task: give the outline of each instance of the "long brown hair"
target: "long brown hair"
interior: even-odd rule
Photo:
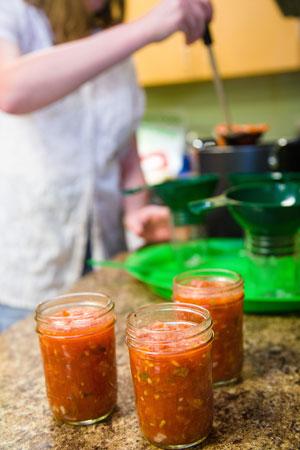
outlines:
[[[25,0],[26,2],[43,10],[49,19],[54,35],[54,39],[56,44],[73,40],[88,36],[93,29],[99,28],[104,29],[122,22],[124,17],[124,0],[107,0],[102,10],[94,14],[90,14],[84,4],[84,0]]]

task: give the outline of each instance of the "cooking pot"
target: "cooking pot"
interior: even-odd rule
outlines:
[[[300,172],[300,138],[291,140],[283,138],[273,142],[268,142],[255,145],[239,146],[230,146],[220,147],[216,145],[216,141],[212,138],[204,139],[194,137],[188,141],[188,157],[190,164],[190,168],[193,172],[202,174],[211,173],[217,173],[220,178],[217,194],[222,192],[230,186],[229,175],[236,172],[243,173],[259,173],[277,171],[284,172],[288,171],[295,172]],[[241,231],[230,215],[227,210],[216,210],[207,218],[207,232],[209,236],[241,236]]]

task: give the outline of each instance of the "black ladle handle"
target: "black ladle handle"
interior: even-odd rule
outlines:
[[[209,24],[206,24],[205,31],[203,37],[204,44],[207,46],[211,46],[213,43],[212,35],[211,34]]]

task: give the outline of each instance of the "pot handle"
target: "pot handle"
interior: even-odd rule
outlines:
[[[207,211],[212,210],[216,208],[223,207],[227,206],[228,202],[226,197],[223,193],[221,195],[213,197],[207,199],[194,201],[189,203],[189,208],[194,214],[199,215]]]

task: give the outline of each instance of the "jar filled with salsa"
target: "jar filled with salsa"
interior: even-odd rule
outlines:
[[[131,369],[135,393],[137,411],[141,429],[147,440],[154,445],[167,449],[174,449],[187,448],[202,442],[208,435],[211,429],[213,420],[213,401],[211,351],[213,337],[212,324],[209,312],[203,308],[194,305],[162,303],[142,307],[128,317],[126,339],[129,350]]]
[[[43,361],[47,393],[50,406],[54,416],[58,421],[76,425],[87,425],[106,419],[112,412],[117,402],[117,381],[114,326],[115,322],[114,305],[110,298],[104,294],[85,293],[62,296],[42,303],[37,307],[35,316]]]
[[[213,381],[215,385],[229,384],[235,382],[240,378],[243,362],[243,312],[244,286],[242,278],[236,273],[228,270],[218,269],[201,269],[183,273],[175,277],[173,285],[173,299],[177,302],[181,302],[195,304],[203,307],[209,310],[213,321],[214,340],[212,350],[213,372]]]

